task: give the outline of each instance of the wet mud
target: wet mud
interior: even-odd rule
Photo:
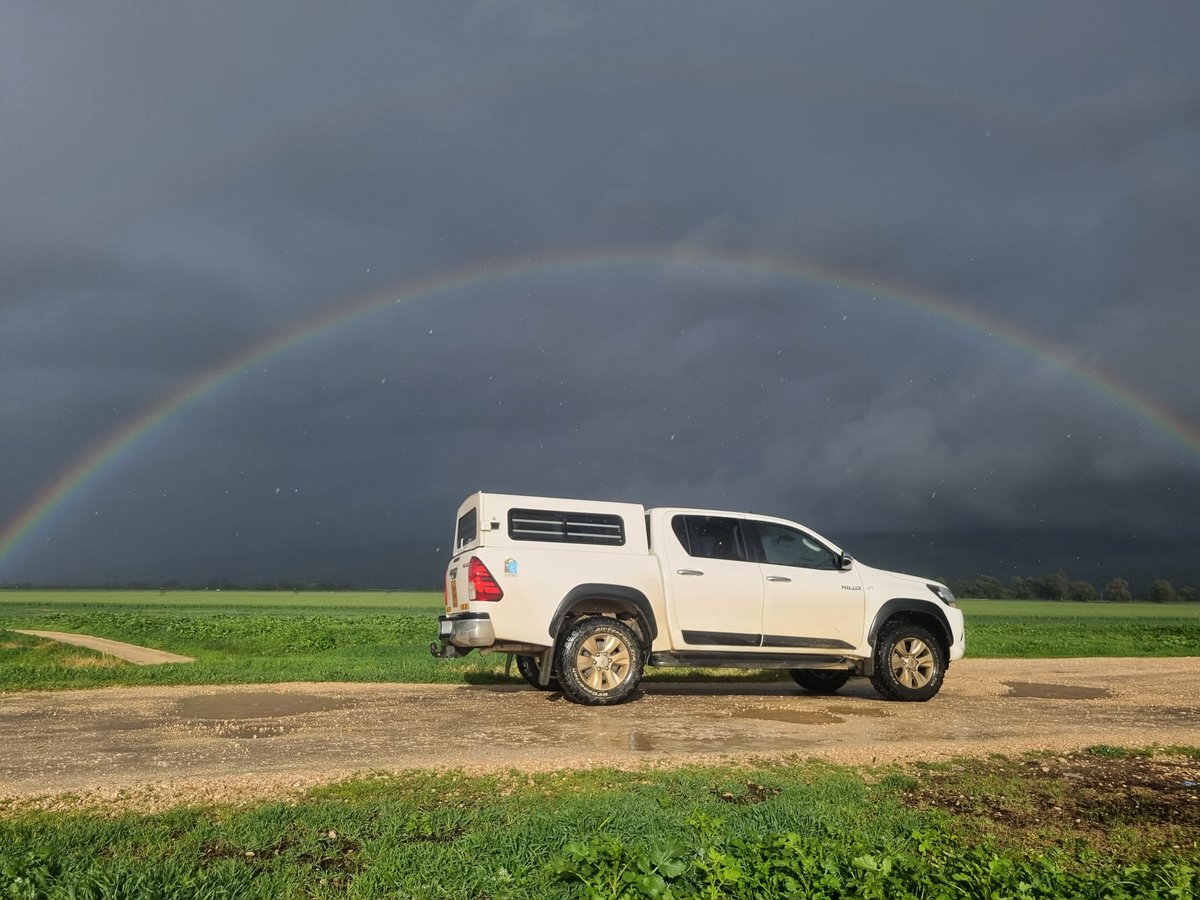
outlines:
[[[323,711],[347,708],[354,705],[353,700],[317,695],[289,693],[278,691],[262,691],[258,692],[233,692],[189,697],[175,703],[174,714],[181,718],[202,721],[222,721],[234,719],[288,717]]]
[[[704,755],[738,753],[786,752],[799,751],[813,746],[818,742],[807,739],[802,735],[781,733],[759,733],[725,732],[707,733],[675,729],[656,730],[646,729],[633,729],[613,743],[614,749],[625,749],[636,753]]]
[[[952,774],[924,773],[919,786],[905,793],[916,805],[939,807],[988,819],[1018,833],[1063,823],[1076,830],[1094,828],[1104,830],[1116,823],[1138,826],[1150,824],[1200,829],[1200,760],[1115,754],[1112,758],[1093,752],[1078,752],[1037,760],[994,760],[989,767],[998,774],[1020,779],[1024,789],[1016,795],[1009,791],[964,794]]]
[[[737,711],[732,714],[734,718],[751,719],[788,723],[798,725],[822,725],[843,723],[845,719],[828,711],[819,709],[752,708]]]
[[[1007,681],[1002,683],[1009,688],[1009,697],[1057,700],[1091,700],[1108,698],[1113,694],[1108,688],[1073,685]]]
[[[279,691],[232,692],[191,697],[177,702],[172,710],[183,726],[215,737],[244,740],[270,739],[293,733],[300,728],[300,718],[310,714],[352,708],[355,704],[353,700],[317,695],[287,693]]]

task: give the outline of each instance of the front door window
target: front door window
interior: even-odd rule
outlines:
[[[840,568],[838,557],[829,549],[810,536],[796,529],[772,523],[760,522],[757,525],[763,553],[763,561],[768,564],[826,570],[836,570]]]

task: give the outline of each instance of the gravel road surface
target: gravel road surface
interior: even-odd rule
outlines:
[[[866,764],[1047,749],[1060,752],[1096,745],[1200,745],[1200,658],[1153,659],[964,660],[952,666],[940,696],[925,704],[882,702],[864,679],[854,679],[835,697],[812,696],[789,684],[645,684],[632,702],[613,708],[586,708],[521,685],[470,686],[318,683],[108,689],[0,694],[0,732],[6,739],[0,759],[0,809],[30,805],[57,807],[84,802],[152,809],[178,801],[236,801],[281,796],[356,773],[405,769],[542,770],[607,765],[625,768],[796,756]]]

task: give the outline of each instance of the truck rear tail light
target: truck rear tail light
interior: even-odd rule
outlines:
[[[503,596],[503,591],[483,562],[478,557],[471,557],[469,564],[468,571],[469,599],[475,601],[500,601]]]

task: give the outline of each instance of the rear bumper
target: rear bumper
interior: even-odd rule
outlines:
[[[494,644],[496,640],[490,616],[486,613],[466,613],[456,616],[438,616],[438,637],[442,643],[461,648],[477,648],[488,647]]]

